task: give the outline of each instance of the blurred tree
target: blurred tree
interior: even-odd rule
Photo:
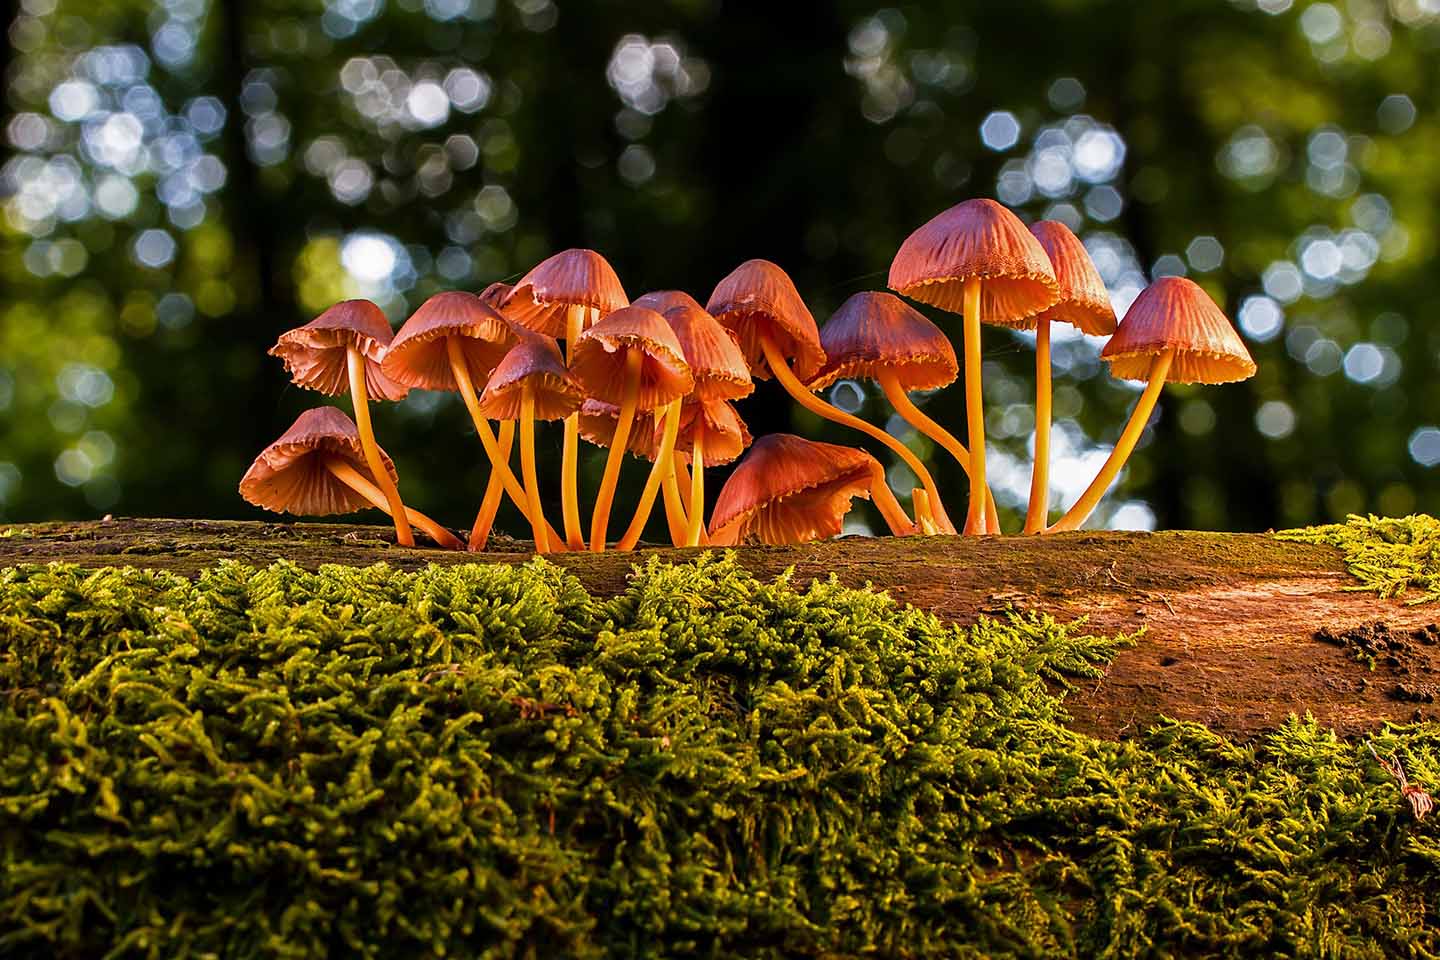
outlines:
[[[994,195],[1029,218],[1061,218],[1084,236],[1121,310],[1155,275],[1189,273],[1237,320],[1262,367],[1255,381],[1217,389],[1168,388],[1144,444],[1095,523],[1260,528],[1371,510],[1393,513],[1434,507],[1440,451],[1439,337],[1421,322],[1440,279],[1432,268],[1440,193],[1440,0],[1186,0],[1158,5],[1105,0],[945,3],[724,4],[711,0],[595,4],[549,0],[193,0],[21,0],[9,27],[0,263],[0,517],[41,518],[105,513],[249,516],[234,487],[251,456],[317,398],[289,386],[267,350],[277,335],[345,295],[375,298],[397,324],[430,293],[514,277],[551,251],[578,244],[604,251],[633,295],[678,286],[701,297],[741,259],[764,255],[789,269],[820,320],[854,290],[883,288],[890,256],[907,233],[942,208],[971,196]],[[417,505],[458,525],[467,522],[485,475],[478,445],[453,397],[422,393],[377,412],[377,427]],[[1121,427],[1135,390],[1108,379],[1094,339],[1056,342],[1056,507],[1078,495]],[[986,387],[996,493],[1013,527],[1028,490],[1033,358],[1024,335],[986,330]],[[784,428],[856,445],[860,439],[808,417],[767,385],[741,408],[757,432]],[[842,383],[833,398],[882,421],[891,415],[879,395]],[[961,503],[962,477],[919,437],[909,438]],[[963,430],[962,400],[954,389],[927,399],[933,416]],[[558,465],[559,434],[545,434],[543,457]]]

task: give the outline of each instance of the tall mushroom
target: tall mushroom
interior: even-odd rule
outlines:
[[[535,420],[561,420],[577,412],[583,399],[579,386],[569,373],[554,339],[545,335],[526,332],[504,357],[494,371],[480,399],[479,412],[482,416],[502,421],[519,421],[522,465],[528,510],[537,551],[544,554],[562,546],[558,539],[551,543],[540,499],[536,466],[534,431]]]
[[[403,546],[413,546],[413,539],[396,482],[382,464],[369,413],[370,395],[386,400],[402,400],[408,391],[381,372],[381,362],[394,334],[381,308],[370,301],[357,299],[338,302],[306,325],[283,333],[269,353],[280,358],[296,384],[333,396],[349,391],[365,459],[386,500],[395,524],[397,540]]]
[[[592,517],[590,547],[594,552],[605,549],[610,513],[624,451],[636,411],[647,412],[668,408],[666,417],[673,420],[676,428],[666,425],[669,445],[678,431],[679,400],[693,390],[693,378],[673,330],[659,314],[642,307],[626,307],[613,312],[578,336],[572,348],[569,368],[587,395],[619,406],[615,436],[608,455]],[[669,470],[671,450],[664,444],[656,456],[663,473]]]
[[[454,392],[461,396],[474,424],[491,466],[486,495],[470,532],[469,545],[472,550],[483,550],[494,515],[493,509],[487,509],[491,491],[503,489],[503,472],[507,471],[513,427],[502,427],[498,441],[484,417],[477,414],[476,382],[482,385],[516,340],[515,331],[500,314],[476,295],[455,290],[432,295],[409,317],[387,350],[380,369],[389,378],[410,388]]]
[[[869,379],[878,382],[894,409],[912,426],[944,448],[968,474],[971,456],[959,440],[919,409],[908,396],[908,391],[937,389],[953,383],[959,373],[954,348],[944,333],[924,316],[894,295],[881,292],[860,292],[849,297],[820,330],[820,337],[827,359],[825,366],[808,387],[817,392],[842,379]],[[1000,533],[994,500],[987,493],[986,526],[982,532]],[[926,497],[939,496],[926,488]]]
[[[1082,525],[1119,473],[1148,422],[1165,382],[1219,384],[1247,379],[1256,373],[1256,365],[1230,322],[1202,288],[1184,277],[1163,277],[1146,288],[1132,304],[1100,356],[1109,362],[1112,377],[1148,382],[1112,452],[1082,496],[1047,532],[1074,530]]]
[[[1042,533],[1048,522],[1049,480],[1052,388],[1051,384],[1050,327],[1052,322],[1070,323],[1088,336],[1108,336],[1116,330],[1116,317],[1105,285],[1083,244],[1067,226],[1057,221],[1041,221],[1029,227],[1044,249],[1053,267],[1060,292],[1060,301],[1035,317],[1036,351],[1035,445],[1030,494],[1024,530],[1028,534]]]
[[[964,365],[968,442],[970,450],[970,503],[964,532],[975,533],[982,529],[982,507],[988,496],[981,373],[981,321],[1011,326],[1051,306],[1059,297],[1053,269],[1038,241],[1012,212],[991,199],[973,199],[949,208],[913,232],[897,251],[889,272],[888,286],[903,295],[963,315]]]
[[[284,434],[261,452],[239,483],[240,494],[248,502],[267,510],[313,516],[347,513],[373,506],[388,513],[390,508],[386,497],[373,481],[361,436],[354,422],[338,409],[327,406],[304,411]],[[401,523],[417,525],[442,546],[458,550],[464,544],[432,519],[417,511],[408,509],[398,518]],[[378,457],[391,483],[395,482],[394,466],[382,449]]]
[[[863,450],[808,440],[794,435],[781,433],[760,437],[728,479],[717,500],[710,526],[711,543],[723,546],[742,542],[753,535],[764,543],[777,545],[801,543],[838,535],[853,498],[874,495],[896,536],[909,531],[909,523],[888,489],[879,462]]]
[[[885,444],[905,462],[928,491],[936,489],[926,467],[905,445],[884,430],[840,410],[811,393],[805,385],[824,365],[825,357],[814,319],[786,272],[770,261],[755,259],[743,263],[718,283],[705,308],[735,337],[755,379],[768,379],[773,375],[798,403],[821,417],[858,430]],[[938,495],[931,498],[939,507]]]
[[[573,365],[575,344],[583,331],[602,317],[630,303],[617,275],[606,259],[594,250],[572,248],[553,255],[533,268],[517,282],[502,302],[505,315],[514,322],[537,332],[566,341],[567,362]],[[571,549],[584,549],[585,540],[580,518],[578,487],[578,422],[573,416],[566,419],[562,457],[562,511],[567,543]]]
[[[752,394],[754,387],[745,357],[724,327],[688,295],[678,291],[663,291],[646,295],[636,302],[653,302],[674,330],[695,381],[694,391],[685,399],[682,411],[682,432],[686,441],[678,447],[691,462],[690,502],[686,510],[688,521],[684,546],[698,546],[703,527],[704,507],[704,470],[707,462],[729,462],[708,457],[706,449],[708,417],[695,415],[702,405],[739,399]],[[725,425],[738,437],[733,410]],[[717,408],[715,416],[724,416]],[[738,455],[738,448],[729,460]]]

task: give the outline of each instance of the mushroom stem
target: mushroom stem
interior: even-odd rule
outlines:
[[[984,530],[983,506],[987,489],[984,420],[981,369],[981,318],[980,314],[981,278],[971,277],[965,281],[963,292],[963,340],[967,430],[970,443],[970,499],[964,531],[966,535],[978,534]]]
[[[377,508],[389,514],[389,505],[383,491],[347,462],[333,457],[326,457],[323,462],[327,470],[343,483],[353,489]],[[403,515],[409,523],[419,527],[441,546],[447,549],[461,549],[464,545],[460,540],[432,519],[416,510],[406,508]]]
[[[502,455],[498,448],[498,443],[488,421],[480,412],[478,399],[460,343],[454,336],[446,339],[451,369],[461,397],[467,408],[493,470],[499,474],[505,492],[518,507],[528,522],[532,520],[526,493],[510,468],[508,462],[508,454]],[[552,545],[563,542],[554,529],[547,526],[547,534]]]
[[[580,515],[578,490],[579,426],[578,411],[565,418],[562,457],[562,485],[561,494],[563,521],[568,547],[573,550],[582,550],[586,547]],[[584,330],[590,307],[571,306],[567,308],[566,350],[567,363],[573,355],[575,341]]]
[[[691,456],[692,464],[692,478],[688,514],[689,524],[686,533],[685,546],[694,547],[699,545],[700,532],[703,526],[704,506],[704,422],[702,413],[696,419]]]
[[[918,533],[928,536],[932,536],[939,532],[930,513],[928,498],[928,494],[922,486],[912,490],[912,501],[913,511],[917,518]]]
[[[673,477],[672,460],[680,422],[681,400],[671,401],[666,411],[664,428],[661,443],[632,521],[617,545],[618,550],[630,550],[637,544],[653,509],[654,502],[665,477]]]
[[[672,544],[678,547],[684,544],[689,522],[681,494],[681,472],[683,468],[678,457],[672,455],[672,469],[669,475],[662,479],[662,490],[666,516]]]
[[[895,373],[890,369],[881,368],[879,382],[888,400],[904,420],[923,434],[935,441],[954,458],[968,476],[970,468],[970,456],[964,445],[951,433],[919,409],[901,386]],[[986,533],[1001,534],[996,505],[993,495],[987,486],[986,495]]]
[[[877,463],[873,469],[870,490],[873,501],[885,520],[892,534],[897,537],[911,535],[917,532],[917,526],[911,522],[886,482],[884,471]]]
[[[472,552],[479,552],[484,550],[504,493],[503,483],[497,471],[492,467],[482,502],[471,530],[467,549]],[[498,438],[499,456],[508,463],[512,447],[515,431],[515,421],[504,421],[500,425]]]
[[[1107,491],[1133,450],[1150,418],[1167,377],[1174,354],[1173,347],[1155,356],[1151,363],[1148,382],[1114,448],[1095,478],[1076,503],[1053,525],[1045,532],[1073,531],[1081,526]]]
[[[621,462],[626,450],[629,434],[638,402],[643,354],[640,350],[627,348],[622,396],[617,422],[608,453],[601,484],[592,513],[590,548],[593,552],[602,552],[606,545],[609,517],[618,480]]]
[[[405,509],[397,487],[386,469],[374,434],[369,412],[369,404],[365,378],[365,358],[355,346],[347,348],[347,369],[356,423],[365,459],[388,505],[388,512],[394,519],[397,541],[402,546],[414,546],[413,535],[409,526],[405,521]]]
[[[520,434],[522,470],[524,480],[534,541],[538,553],[549,553],[550,547],[539,492],[535,453],[535,401],[533,388],[527,381],[522,387],[521,401]]]
[[[934,504],[943,517],[943,508],[934,489],[934,481],[921,461],[903,443],[878,427],[842,411],[810,392],[794,374],[768,335],[761,335],[761,346],[768,363],[780,383],[794,399],[807,409],[824,418],[862,432],[884,443],[902,459],[931,494]],[[940,526],[950,532],[954,531],[946,516]],[[907,518],[906,528],[911,526]],[[880,483],[885,484],[882,476]]]
[[[1024,534],[1034,534],[1043,532],[1048,522],[1050,448],[1052,412],[1052,380],[1050,352],[1050,320],[1041,319],[1036,327],[1036,371],[1035,440],[1031,487],[1026,518],[1023,530]]]

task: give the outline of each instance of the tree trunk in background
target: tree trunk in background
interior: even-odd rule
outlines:
[[[1431,675],[1440,670],[1440,647],[1428,629],[1435,611],[1347,590],[1354,582],[1332,548],[1280,541],[1266,534],[1171,533],[1065,533],[1041,538],[851,538],[793,547],[746,547],[735,552],[740,563],[761,577],[773,577],[793,567],[800,582],[834,573],[849,586],[872,583],[892,596],[960,624],[1017,610],[1043,611],[1065,621],[1088,616],[1087,630],[1099,634],[1143,632],[1098,681],[1086,681],[1066,699],[1076,728],[1112,737],[1136,733],[1163,716],[1199,721],[1238,737],[1254,736],[1306,711],[1345,734],[1360,735],[1383,723],[1440,718]],[[493,552],[478,555],[394,546],[393,532],[379,526],[168,520],[119,520],[95,523],[48,523],[0,528],[0,566],[64,560],[88,567],[128,564],[192,575],[225,557],[261,566],[283,557],[312,569],[322,563],[365,565],[383,561],[401,569],[466,562],[518,563],[530,560],[529,544],[492,536]],[[622,591],[637,554],[613,553],[553,555],[598,597]],[[1389,646],[1372,671],[1356,659],[1355,648],[1379,637]],[[644,551],[682,562],[699,550]]]

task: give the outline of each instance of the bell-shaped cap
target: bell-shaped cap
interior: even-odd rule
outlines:
[[[1091,336],[1108,336],[1114,332],[1117,321],[1107,288],[1088,252],[1079,238],[1063,222],[1046,220],[1031,225],[1030,229],[1045,251],[1054,270],[1059,289],[1059,301],[1032,319],[1031,327],[1042,320],[1068,323]]]
[[[489,283],[477,296],[487,305],[499,311],[513,289],[512,285],[501,281]]]
[[[261,452],[239,483],[240,493],[247,502],[271,511],[313,516],[347,513],[372,506],[370,502],[335,477],[324,465],[325,457],[341,459],[373,481],[355,424],[340,410],[327,406],[304,411],[283,435]],[[392,483],[398,479],[389,456],[381,451],[381,456]]]
[[[578,410],[583,398],[580,388],[567,369],[557,343],[552,337],[526,331],[505,355],[493,372],[480,397],[480,412],[486,418],[496,420],[518,420],[521,416],[523,391],[528,384],[534,398],[534,416],[540,420],[559,420]]]
[[[826,362],[815,320],[789,276],[777,264],[761,259],[753,259],[743,263],[718,283],[705,307],[737,341],[754,377],[767,380],[773,375],[761,347],[762,337],[769,336],[781,355],[792,360],[792,369],[798,379],[808,382]]]
[[[878,461],[862,450],[807,440],[790,434],[772,434],[759,438],[727,481],[713,509],[710,531],[715,543],[739,543],[753,536],[768,544],[792,544],[831,537],[841,532],[843,519],[856,495],[869,499],[870,486],[880,472]]]
[[[472,383],[482,384],[517,339],[509,323],[492,307],[468,292],[450,291],[436,294],[425,301],[405,323],[386,351],[381,371],[391,379],[411,388],[450,391],[458,390],[450,360],[447,339],[458,339]]]
[[[602,447],[611,447],[618,422],[619,407],[598,399],[586,398],[579,409],[578,426],[580,436],[589,442]],[[627,439],[626,452],[641,458],[653,461],[658,454],[660,435],[657,429],[657,419],[649,412],[637,412],[634,416]]]
[[[1012,212],[992,199],[972,199],[947,209],[913,232],[902,244],[891,265],[887,286],[903,295],[954,313],[963,313],[963,286],[969,278],[981,278],[981,320],[993,324],[1024,327],[1026,319],[1053,305],[1059,299],[1059,289],[1052,266],[1038,240]]]
[[[597,310],[602,317],[627,305],[629,301],[616,273],[603,256],[593,250],[572,248],[553,255],[533,268],[515,284],[503,303],[503,311],[508,319],[534,331],[558,338],[565,338],[567,311],[572,305]]]
[[[581,334],[572,347],[570,370],[587,396],[617,404],[621,402],[625,387],[626,354],[638,350],[642,356],[637,410],[651,411],[692,393],[694,380],[675,332],[659,313],[640,307],[624,307],[610,314]]]
[[[747,363],[738,345],[716,319],[697,305],[680,305],[667,310],[663,315],[674,331],[695,382],[694,397],[701,400],[734,400],[753,394],[754,386]]]
[[[695,436],[700,425],[704,426],[703,454],[706,466],[733,462],[753,441],[743,420],[730,402],[722,400],[703,400],[692,403],[688,402],[682,407],[680,426],[673,454],[686,464],[691,462]],[[658,444],[664,425],[661,419],[655,425],[655,437]]]
[[[684,308],[703,310],[704,308],[691,296],[683,291],[673,290],[663,290],[646,293],[632,302],[631,306],[644,307],[665,316],[671,309]]]
[[[1116,378],[1147,382],[1152,359],[1167,349],[1175,350],[1166,382],[1219,384],[1247,379],[1256,373],[1256,364],[1230,322],[1204,290],[1188,278],[1170,276],[1157,279],[1136,298],[1100,355],[1110,363],[1110,373]]]
[[[283,333],[269,353],[280,358],[296,384],[329,395],[338,395],[348,391],[348,351],[352,346],[364,356],[366,387],[370,397],[386,400],[401,400],[409,390],[382,373],[381,362],[393,336],[388,320],[378,306],[368,300],[356,299],[338,302],[306,325]]]
[[[952,383],[959,372],[953,346],[943,332],[919,312],[892,294],[881,292],[860,292],[847,299],[820,331],[822,344],[827,358],[826,366],[810,385],[811,390],[820,390],[843,378],[878,380],[882,369],[893,372],[904,391],[936,389]]]

